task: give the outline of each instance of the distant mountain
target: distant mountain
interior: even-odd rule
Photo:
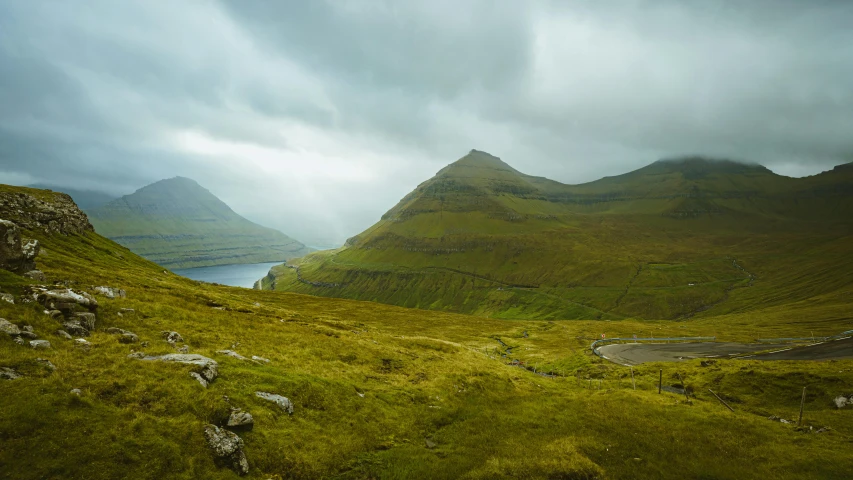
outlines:
[[[79,208],[85,211],[101,207],[106,204],[115,199],[115,196],[107,194],[103,192],[88,190],[82,190],[45,184],[34,184],[28,186],[31,188],[51,190],[68,194],[72,198]]]
[[[165,267],[182,268],[242,263],[255,263],[281,261],[309,253],[311,249],[278,231],[258,225],[240,216],[210,192],[191,179],[176,177],[154,183],[88,212],[90,220],[98,233],[114,240],[140,255]]]
[[[839,289],[853,268],[853,259],[841,254],[853,233],[853,168],[842,166],[819,175],[800,179],[781,176],[761,166],[697,157],[662,160],[632,172],[580,185],[569,185],[521,173],[493,155],[474,150],[417,187],[367,230],[351,238],[341,250],[315,253],[288,263],[294,268],[276,267],[261,281],[263,288],[374,301],[411,307],[446,310],[508,318],[683,318],[714,313],[737,311],[747,304],[770,305]]]

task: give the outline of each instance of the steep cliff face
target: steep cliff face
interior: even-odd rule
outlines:
[[[65,235],[81,233],[94,230],[87,216],[75,203],[69,195],[62,193],[23,187],[15,187],[0,185],[0,218],[11,221],[21,228],[28,230],[38,230],[50,234],[57,233]]]

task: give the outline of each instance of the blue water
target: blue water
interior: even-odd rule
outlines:
[[[284,262],[270,262],[270,263],[226,265],[207,267],[202,267],[172,270],[174,273],[194,280],[233,286],[252,288],[255,282],[266,275],[271,267],[278,265]]]

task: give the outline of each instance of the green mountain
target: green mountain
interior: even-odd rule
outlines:
[[[252,479],[519,479],[847,478],[853,466],[849,440],[853,437],[853,421],[848,400],[853,379],[853,360],[778,362],[728,358],[698,359],[624,367],[590,354],[590,342],[604,333],[611,337],[649,336],[718,336],[721,341],[829,335],[853,328],[849,295],[824,295],[798,301],[796,294],[776,307],[753,307],[741,313],[697,318],[690,322],[614,320],[600,321],[502,320],[331,298],[203,284],[170,273],[95,232],[67,195],[0,184],[0,219],[16,224],[22,237],[37,239],[42,247],[35,261],[48,280],[34,280],[0,268],[0,479],[236,479],[239,472]],[[801,246],[803,256],[849,255],[849,242],[825,242]],[[849,269],[825,280],[846,282],[849,294]],[[263,394],[287,397],[284,409]],[[57,333],[67,328],[77,339]],[[794,425],[802,411],[802,427]]]
[[[190,178],[175,177],[143,187],[134,193],[112,201],[101,207],[86,212],[97,232],[125,246],[141,256],[168,268],[183,268],[242,263],[257,263],[279,261],[307,254],[311,249],[278,231],[258,225],[238,215],[219,199]]]
[[[853,266],[853,215],[853,169],[848,165],[808,178],[796,179],[777,175],[762,166],[695,157],[659,161],[635,171],[581,185],[568,185],[520,173],[499,159],[476,149],[417,187],[370,228],[349,240],[342,249],[315,253],[273,269],[259,284],[264,288],[506,318],[662,318],[675,319],[742,311],[749,306],[772,306],[784,300],[833,293],[850,285],[847,274]]]

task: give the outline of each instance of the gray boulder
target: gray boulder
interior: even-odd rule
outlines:
[[[15,303],[13,295],[8,293],[0,293],[0,300],[4,301],[8,303],[13,304]]]
[[[269,363],[270,361],[269,359],[262,357],[253,355],[251,358],[253,360],[257,362],[265,363]]]
[[[19,327],[6,320],[7,319],[0,318],[0,331],[7,334],[11,336],[18,336],[22,333]]]
[[[209,424],[204,427],[204,435],[209,447],[213,450],[218,462],[227,466],[233,470],[239,475],[244,475],[248,473],[249,467],[246,457],[243,451],[243,441],[239,436],[225,429]]]
[[[138,343],[139,339],[137,335],[131,332],[124,332],[119,338],[119,342],[125,344]]]
[[[130,354],[128,357],[146,361],[151,361],[172,362],[193,365],[197,367],[196,372],[208,383],[212,382],[218,375],[218,363],[212,359],[196,354],[169,354],[158,356],[150,356],[138,353]]]
[[[38,339],[38,335],[31,331],[22,331],[20,336],[25,339],[29,340],[33,340]]]
[[[226,424],[226,427],[233,429],[238,429],[251,430],[253,427],[253,418],[251,414],[238,408],[232,409]]]
[[[22,377],[18,372],[13,369],[5,367],[0,367],[0,379],[10,380],[14,380]]]
[[[231,350],[220,350],[215,353],[228,356],[235,358],[239,360],[247,360],[247,358]]]
[[[45,340],[31,340],[29,343],[30,346],[35,349],[50,349],[51,345],[49,341]]]
[[[26,341],[22,338],[19,336],[14,336],[13,339],[14,342],[19,345],[26,345]]]
[[[79,397],[82,393],[80,389],[76,388],[73,389],[69,391],[70,394],[75,395]]]
[[[59,310],[67,314],[72,314],[77,306],[85,308],[91,312],[97,309],[98,303],[93,296],[85,292],[64,288],[39,292],[36,298],[45,308]]]
[[[160,333],[166,341],[171,344],[180,343],[184,342],[183,338],[178,332],[172,331],[164,331]]]
[[[24,277],[43,282],[47,280],[45,275],[42,271],[38,270],[32,270],[23,274]]]
[[[36,358],[35,361],[47,369],[51,371],[55,371],[56,367],[50,360],[41,358]]]
[[[101,286],[97,286],[99,287],[94,287],[94,291],[110,299],[121,298],[125,298],[126,294],[125,290],[113,287]]]
[[[274,403],[280,407],[284,411],[289,414],[293,414],[294,408],[293,403],[287,398],[280,395],[264,392],[256,391],[255,394],[258,397],[263,399]]]

